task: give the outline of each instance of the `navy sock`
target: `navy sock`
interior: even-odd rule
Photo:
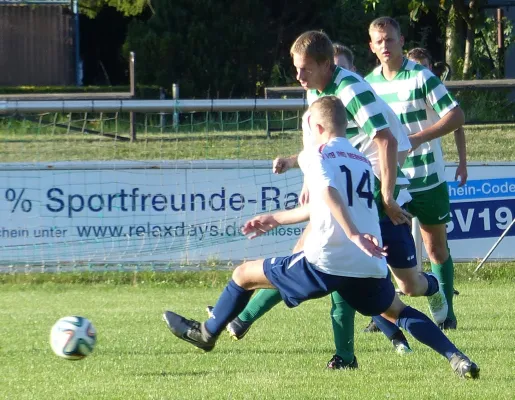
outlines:
[[[389,340],[393,340],[392,339],[400,330],[398,326],[381,316],[374,316],[372,318],[375,323],[380,330],[387,336]]]
[[[428,287],[424,296],[430,296],[434,294],[439,291],[439,286],[437,278],[434,275],[430,275],[426,273],[422,273],[426,278],[428,283]]]
[[[425,315],[419,311],[408,306],[407,305],[400,314],[396,324],[407,331],[420,342],[430,347],[437,352],[448,359],[459,350],[455,346],[439,328]]]
[[[214,336],[217,336],[225,329],[226,325],[240,313],[244,309],[253,293],[253,290],[248,291],[238,285],[232,280],[231,280],[224,289],[212,311],[214,317],[208,319],[205,323],[205,329]]]

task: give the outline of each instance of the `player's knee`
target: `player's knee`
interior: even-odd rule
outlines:
[[[449,257],[449,253],[446,245],[441,245],[434,243],[435,244],[430,244],[428,245],[426,250],[429,258],[433,263],[440,264],[444,263],[448,258]]]
[[[246,289],[247,284],[249,283],[246,263],[239,265],[234,271],[233,270],[232,277],[233,281],[238,285],[243,288]]]

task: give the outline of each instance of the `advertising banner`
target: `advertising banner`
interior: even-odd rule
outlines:
[[[453,182],[455,168],[449,164],[446,169],[446,176],[448,183],[451,206],[452,221],[447,225],[448,238],[453,258],[457,260],[467,260],[483,258],[495,242],[509,226],[515,216],[515,164],[509,163],[491,163],[487,164],[473,164],[468,167],[469,179],[465,186],[459,187],[457,182]],[[515,229],[511,229],[499,246],[494,252],[490,259],[515,259]]]
[[[0,207],[3,218],[0,224],[0,256],[3,264],[88,263],[145,263],[152,262],[179,265],[210,260],[226,262],[288,254],[303,230],[304,224],[281,227],[260,238],[249,240],[240,233],[241,225],[255,214],[296,207],[302,183],[301,173],[298,169],[282,175],[271,174],[271,161],[208,161],[144,163],[140,162],[28,164],[1,164]],[[449,183],[452,220],[448,225],[449,244],[455,260],[481,259],[513,220],[515,211],[515,164],[500,164],[475,164],[469,166],[469,182],[461,188],[453,181],[455,168],[449,165],[446,172]],[[492,256],[493,259],[515,259],[515,232],[510,232]]]

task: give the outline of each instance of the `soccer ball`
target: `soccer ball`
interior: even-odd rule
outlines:
[[[57,356],[70,360],[78,360],[82,359],[88,355],[93,351],[96,341],[96,330],[88,319],[80,316],[68,316],[60,319],[55,323],[51,330],[50,337],[51,348]]]

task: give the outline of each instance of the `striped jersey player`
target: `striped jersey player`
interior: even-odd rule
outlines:
[[[319,98],[328,95],[333,95],[339,98],[346,108],[348,121],[347,138],[353,146],[364,154],[370,161],[376,178],[374,182],[374,196],[380,212],[382,208],[380,179],[381,173],[379,150],[377,143],[373,140],[377,132],[386,128],[390,128],[391,133],[397,141],[399,154],[410,149],[406,131],[392,110],[374,92],[366,81],[358,75],[346,69],[336,67],[329,83],[322,92],[312,89],[307,91],[307,100],[309,105]],[[409,181],[398,167],[394,196],[397,202],[401,206],[411,199],[408,193],[400,190],[409,186]],[[303,118],[303,140],[304,148],[312,144],[311,134],[306,120],[310,116],[308,111]]]
[[[392,80],[388,81],[382,74],[382,67],[378,66],[366,79],[373,87],[377,94],[383,98],[395,112],[402,123],[410,133],[416,133],[430,127],[436,123],[458,104],[439,79],[426,68],[405,58],[399,72]],[[402,169],[404,173],[410,180],[409,192],[418,192],[431,189],[445,182],[443,154],[439,137],[422,144],[408,155]]]

